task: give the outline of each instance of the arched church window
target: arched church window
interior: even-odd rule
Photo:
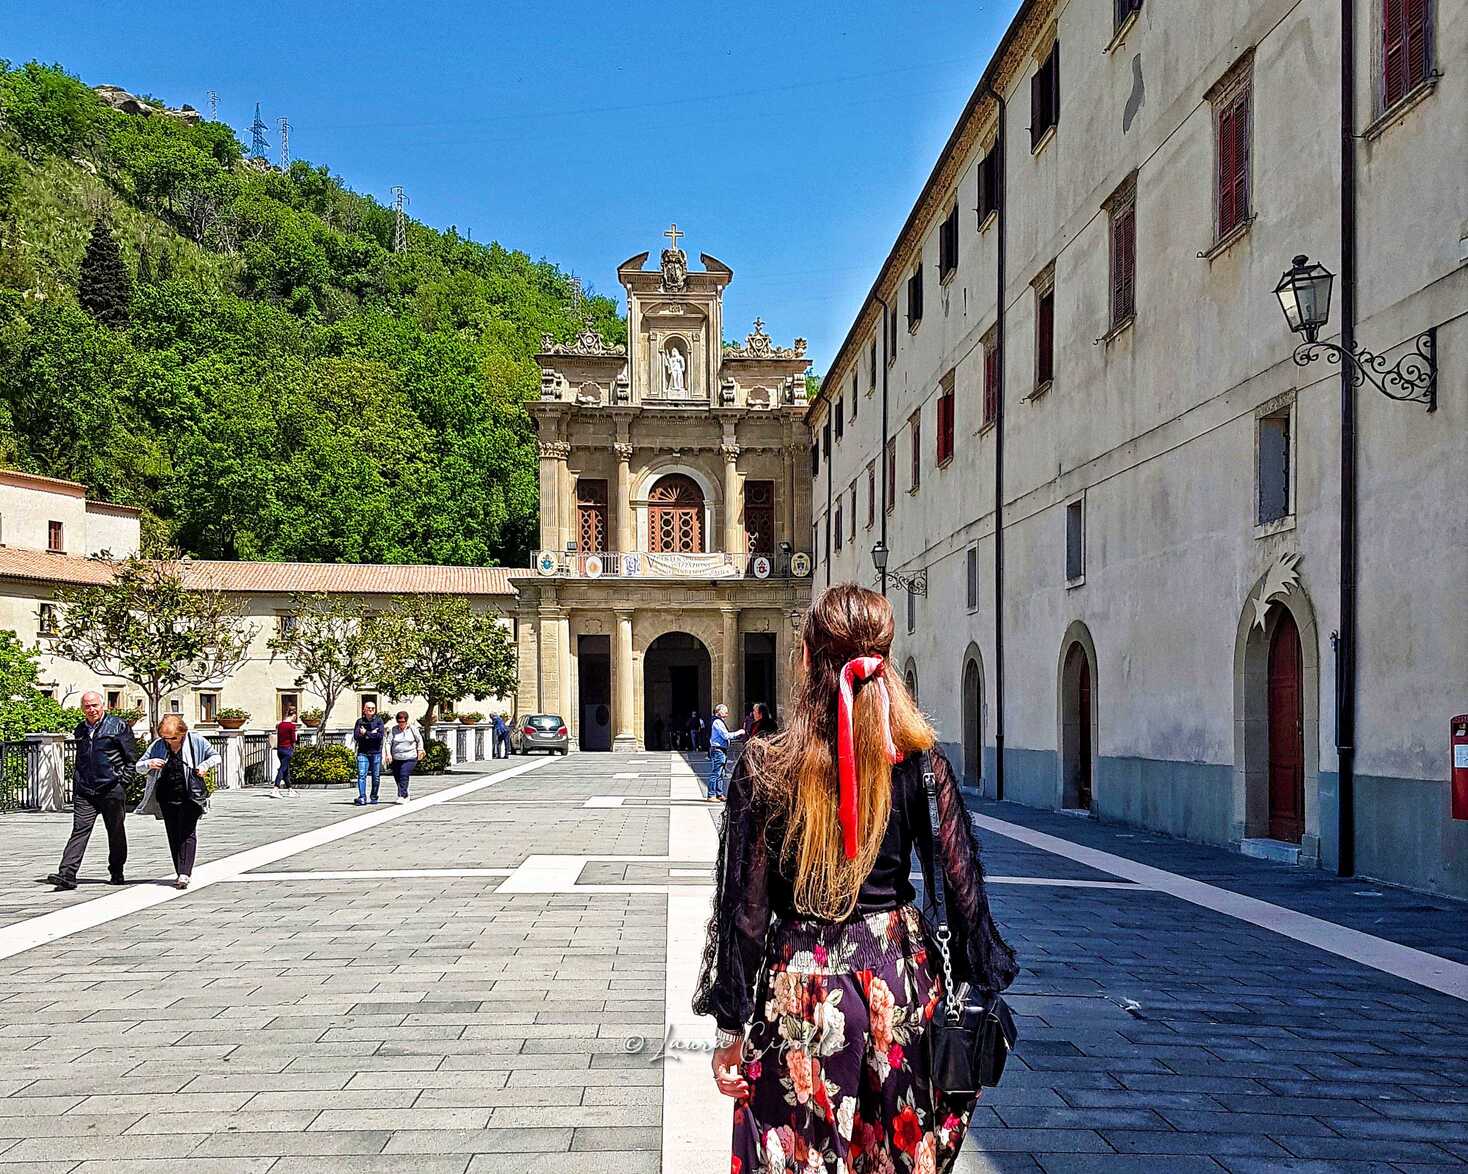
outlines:
[[[702,553],[704,549],[703,527],[704,519],[704,501],[702,491],[693,479],[683,474],[670,474],[659,479],[649,494],[649,527],[650,549],[658,553]]]
[[[603,553],[606,549],[608,491],[606,480],[580,478],[576,484],[578,523],[577,548],[580,553]]]

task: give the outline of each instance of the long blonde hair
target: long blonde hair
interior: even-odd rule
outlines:
[[[857,686],[853,708],[853,741],[857,778],[857,855],[850,860],[844,854],[838,812],[838,778],[835,758],[838,682],[844,663],[859,656],[889,657],[894,631],[892,608],[884,596],[849,582],[828,587],[806,613],[802,641],[805,659],[785,730],[761,745],[751,773],[756,792],[769,810],[785,816],[780,855],[793,877],[795,907],[803,916],[842,921],[854,910],[860,887],[870,873],[884,839],[892,808],[891,768],[882,734],[880,693],[871,683]],[[890,699],[890,736],[899,756],[933,747],[937,735],[917,707],[898,673],[888,664],[883,674]]]

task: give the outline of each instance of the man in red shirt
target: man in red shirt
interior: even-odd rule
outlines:
[[[279,762],[272,789],[272,797],[280,797],[280,789],[283,785],[288,789],[290,785],[290,765],[296,744],[298,728],[295,719],[295,710],[287,710],[275,729],[276,755]]]

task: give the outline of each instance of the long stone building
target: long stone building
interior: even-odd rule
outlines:
[[[755,701],[776,702],[788,689],[794,628],[808,600],[810,509],[807,452],[804,339],[787,348],[773,343],[758,319],[742,345],[724,345],[723,300],[734,271],[705,252],[701,271],[690,271],[674,225],[656,268],[645,268],[649,252],[632,257],[616,271],[627,295],[627,346],[610,346],[589,328],[568,344],[544,340],[541,398],[530,405],[540,445],[540,546],[533,574],[516,576],[520,712],[560,713],[582,750],[669,747],[694,710],[705,715],[721,701],[737,714]]]
[[[1448,724],[1468,703],[1468,8],[1378,0],[1231,0],[1062,4],[1023,2],[936,162],[813,402],[816,582],[876,580],[872,547],[886,543],[904,667],[971,780],[1011,801],[1080,812],[1287,860],[1468,897],[1468,823],[1450,816]],[[1338,274],[1321,341],[1384,356],[1374,382],[1352,387],[1327,355],[1301,365],[1274,287],[1302,253]],[[1404,358],[1402,382],[1379,378]]]

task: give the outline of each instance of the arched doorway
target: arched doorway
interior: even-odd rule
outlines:
[[[702,553],[704,549],[704,527],[705,505],[702,490],[692,478],[682,474],[669,474],[659,479],[649,492],[649,549],[656,553]]]
[[[1061,804],[1064,808],[1091,810],[1094,795],[1095,729],[1096,701],[1094,689],[1095,670],[1090,649],[1080,639],[1072,639],[1066,649],[1062,663],[1060,688],[1061,700]]]
[[[685,746],[690,714],[696,710],[707,723],[711,706],[711,659],[707,648],[696,636],[683,632],[668,632],[654,640],[643,657],[644,706],[644,745],[651,749],[675,749]]]
[[[1305,823],[1305,780],[1302,682],[1303,678],[1303,656],[1298,628],[1290,612],[1281,608],[1270,639],[1267,669],[1268,756],[1268,821],[1270,838],[1293,843],[1301,842]]]
[[[971,650],[965,657],[962,681],[962,723],[964,780],[970,787],[981,788],[983,741],[983,701],[982,672],[976,651]]]
[[[919,704],[918,681],[916,663],[910,659],[906,663],[904,674],[904,683],[915,705]]]

